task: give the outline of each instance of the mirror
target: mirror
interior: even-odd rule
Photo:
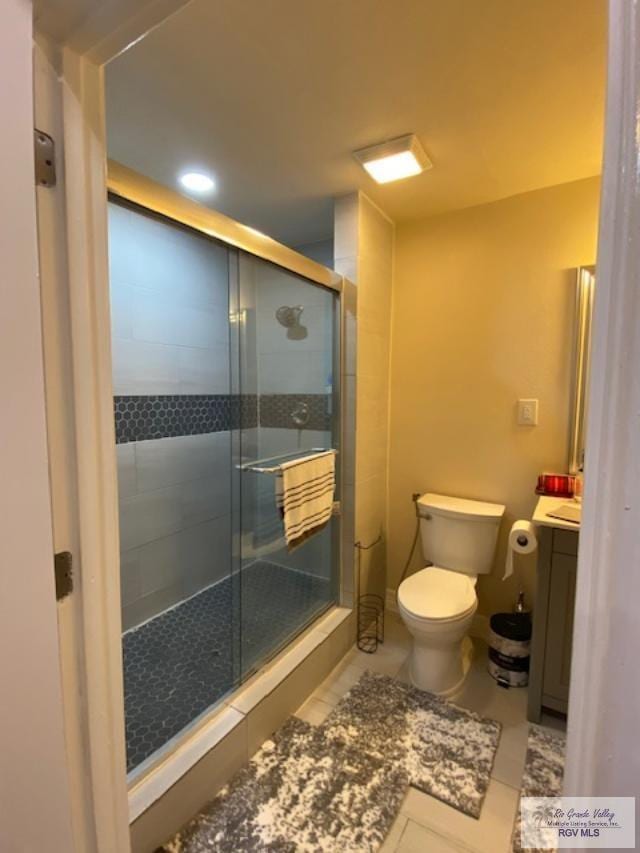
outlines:
[[[574,474],[583,469],[586,434],[586,415],[588,408],[588,394],[593,304],[595,285],[595,266],[585,266],[577,269],[575,310],[575,345],[573,367],[573,391],[571,405],[569,456],[569,473]]]

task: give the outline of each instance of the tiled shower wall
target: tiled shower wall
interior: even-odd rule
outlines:
[[[331,269],[334,269],[334,244],[333,237],[310,243],[302,244],[294,247],[296,251],[325,266]]]
[[[261,458],[313,447],[330,447],[332,443],[330,397],[332,388],[333,320],[333,298],[326,290],[303,282],[296,276],[270,264],[249,262],[241,271],[241,278],[246,289],[252,288],[252,292],[243,294],[243,304],[251,304],[255,312],[255,340],[259,410],[259,428],[256,432],[256,455]],[[328,578],[332,568],[331,531],[328,527],[308,541],[303,547],[288,553],[281,535],[281,523],[273,502],[273,478],[267,475],[250,475],[244,480],[243,505],[252,502],[252,533],[243,540],[246,553],[256,552],[257,557],[266,549],[270,559],[278,564]],[[283,305],[304,307],[300,320],[305,331],[303,337],[290,337],[286,329],[276,320],[276,310]],[[291,416],[299,401],[308,405],[309,419],[304,429],[299,429]]]
[[[117,420],[123,627],[136,625],[230,572],[230,480],[231,476],[229,382],[228,263],[226,249],[195,234],[113,203],[109,207],[113,374],[116,409],[123,408]]]
[[[379,545],[362,552],[361,568],[364,591],[385,595],[386,582],[387,493],[390,337],[391,333],[391,298],[394,256],[394,223],[362,193],[358,192],[337,199],[335,206],[335,269],[353,282],[357,291],[357,354],[354,374],[347,377],[347,394],[356,399],[357,429],[352,430],[355,440],[355,468],[351,473],[355,487],[355,522],[354,539],[367,547],[382,535]]]
[[[308,394],[323,395],[330,393],[332,380],[332,299],[326,289],[302,282],[299,277],[272,265],[260,263],[253,268],[256,291],[256,331],[259,391],[260,395]],[[289,331],[276,320],[276,310],[282,306],[301,306],[300,324],[304,331],[304,337],[290,336]]]
[[[228,276],[227,249],[191,232],[111,203],[109,211],[114,393],[118,395],[177,394],[229,394]]]

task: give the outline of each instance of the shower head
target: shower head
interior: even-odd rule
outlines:
[[[300,317],[304,309],[302,305],[296,306],[281,306],[276,311],[276,318],[280,324],[286,328],[290,328],[300,325]]]

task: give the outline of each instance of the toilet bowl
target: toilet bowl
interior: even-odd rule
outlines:
[[[453,697],[461,688],[471,663],[471,643],[467,636],[478,605],[475,585],[477,577],[491,571],[499,527],[505,508],[501,505],[428,493],[417,500],[423,555],[431,563],[402,582],[398,590],[398,603],[400,614],[412,637],[412,649],[409,663],[411,680],[418,688],[446,697]]]
[[[446,697],[452,696],[462,687],[470,662],[470,655],[463,653],[462,644],[469,631],[478,604],[473,579],[435,566],[424,568],[403,582],[398,592],[398,603],[401,616],[413,638],[413,644],[409,664],[412,683],[419,688]]]

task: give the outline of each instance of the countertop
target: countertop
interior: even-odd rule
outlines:
[[[547,516],[547,513],[567,504],[573,505],[574,501],[570,498],[562,498],[547,496],[540,496],[536,506],[532,517],[532,521],[535,525],[552,527],[579,532],[581,524]]]

